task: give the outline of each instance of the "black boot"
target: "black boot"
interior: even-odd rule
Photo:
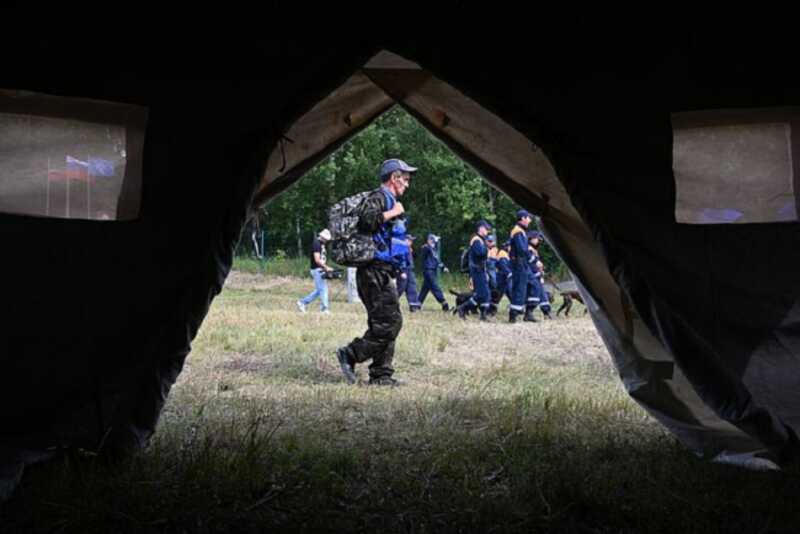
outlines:
[[[526,309],[523,320],[527,322],[538,322],[535,318],[533,314],[533,308],[526,308]]]
[[[509,308],[509,323],[515,323],[517,322],[517,318],[520,313],[519,311],[511,308]]]
[[[480,315],[479,319],[481,320],[479,321],[487,321],[487,308],[483,306],[482,305],[479,309]]]
[[[468,305],[464,304],[457,308],[458,317],[465,320],[466,318],[467,306]]]
[[[442,311],[447,312],[451,309],[450,308],[448,302],[444,301],[446,302],[442,303]]]

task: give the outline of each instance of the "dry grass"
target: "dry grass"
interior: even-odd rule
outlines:
[[[796,475],[749,472],[698,462],[625,394],[591,321],[577,312],[573,318],[526,324],[464,322],[435,308],[405,317],[395,359],[396,376],[407,383],[398,389],[346,385],[333,355],[336,347],[363,333],[366,318],[361,305],[347,305],[338,282],[332,284],[333,314],[299,313],[293,303],[313,286],[309,280],[234,273],[205,321],[185,369],[172,392],[150,448],[127,464],[111,468],[70,458],[32,470],[19,495],[0,516],[6,528],[66,532],[154,532],[375,531],[624,532],[787,531],[795,525]]]

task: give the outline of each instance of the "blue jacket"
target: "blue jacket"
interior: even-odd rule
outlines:
[[[404,271],[409,272],[414,270],[413,254],[410,248],[411,247],[407,247],[407,251],[404,258],[403,257],[402,262],[401,269]]]
[[[483,238],[478,235],[474,235],[470,240],[469,257],[469,268],[481,271],[485,270],[486,266],[486,262],[488,255],[488,250],[484,241]]]
[[[511,232],[510,237],[511,244],[510,257],[512,264],[523,265],[527,265],[530,258],[530,254],[529,245],[525,229],[518,225],[515,225]]]
[[[499,254],[499,249],[495,246],[491,247],[487,247],[488,252],[487,255],[487,259],[486,263],[488,271],[496,271]]]
[[[435,270],[438,268],[443,267],[443,265],[436,253],[434,249],[427,243],[422,247],[422,264],[423,270]]]
[[[406,242],[406,228],[404,219],[400,218],[384,222],[373,236],[378,249],[374,259],[388,263],[400,269],[404,268],[408,261],[408,246]],[[393,208],[396,202],[394,197],[386,188],[380,188],[385,198],[384,212]]]
[[[532,245],[529,248],[531,256],[529,263],[529,267],[532,275],[542,281],[543,274],[537,264],[540,260],[536,250]]]
[[[537,276],[539,270],[537,264],[539,260],[538,256],[534,247],[529,245],[528,250],[529,250],[528,267],[530,272],[532,276]]]
[[[498,277],[507,277],[511,275],[511,266],[509,257],[508,253],[504,250],[499,250],[497,257],[497,269]]]

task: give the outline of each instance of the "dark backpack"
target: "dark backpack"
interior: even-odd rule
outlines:
[[[328,209],[328,228],[331,233],[330,248],[332,261],[340,265],[357,267],[368,263],[374,259],[377,247],[372,235],[359,232],[358,223],[365,201],[375,190],[361,192],[341,200]]]

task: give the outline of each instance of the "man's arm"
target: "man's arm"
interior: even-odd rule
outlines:
[[[331,271],[332,269],[326,265],[327,264],[323,261],[319,252],[314,252],[313,256],[316,264],[322,269],[326,271]]]

